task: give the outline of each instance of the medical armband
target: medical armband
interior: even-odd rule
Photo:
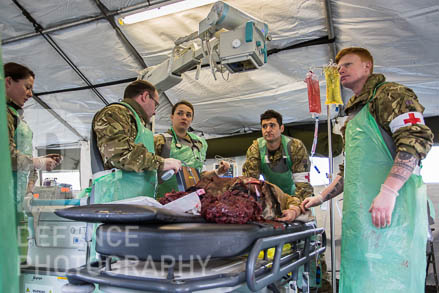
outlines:
[[[295,183],[309,183],[310,181],[310,176],[309,172],[301,172],[299,173],[294,173],[292,174],[292,178]]]
[[[392,133],[396,132],[399,129],[403,127],[419,124],[425,125],[423,114],[419,112],[408,112],[398,116],[390,122],[389,126],[391,130]]]

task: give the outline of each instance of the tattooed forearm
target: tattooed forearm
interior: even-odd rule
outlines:
[[[418,163],[418,159],[413,155],[407,152],[398,152],[395,159],[393,166],[389,174],[389,177],[392,177],[401,181],[404,182],[410,177],[414,169],[417,165]]]
[[[324,199],[325,201],[335,197],[341,193],[343,192],[344,182],[344,181],[343,177],[338,180],[338,181],[332,189],[325,197]]]

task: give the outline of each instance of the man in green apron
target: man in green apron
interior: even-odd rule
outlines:
[[[268,110],[260,116],[262,132],[263,137],[256,139],[247,151],[246,160],[243,166],[243,176],[258,178],[263,175],[264,179],[280,187],[286,193],[298,197],[301,201],[305,198],[313,195],[313,189],[309,181],[309,174],[310,164],[308,154],[304,145],[300,140],[282,135],[284,128],[282,121],[282,115],[274,110]]]
[[[419,174],[419,163],[427,154],[433,142],[433,135],[430,129],[425,125],[422,114],[424,109],[411,89],[397,83],[387,82],[382,74],[373,74],[373,58],[367,49],[354,47],[344,49],[338,53],[336,58],[343,86],[352,90],[355,94],[349,101],[345,110],[349,117],[343,130],[345,141],[345,158],[344,171],[319,196],[305,200],[302,204],[302,208],[309,208],[334,197],[344,191],[342,231],[340,292],[423,292],[425,288],[425,273],[426,261],[425,252],[427,237],[427,208],[426,189]]]
[[[171,158],[163,158],[155,154],[154,149],[153,133],[148,127],[149,119],[153,116],[158,105],[159,94],[151,83],[141,80],[130,83],[126,88],[122,102],[108,105],[95,114],[93,121],[93,130],[96,135],[97,146],[101,155],[105,170],[94,175],[94,203],[102,203],[140,196],[146,196],[155,197],[155,193],[157,181],[157,170],[173,170],[177,172],[181,166],[181,161]]]
[[[7,115],[9,138],[9,145],[13,175],[13,183],[14,200],[17,208],[16,213],[19,237],[20,256],[22,261],[26,259],[27,249],[27,234],[26,218],[23,212],[22,205],[23,199],[27,193],[32,192],[33,187],[38,177],[37,169],[42,169],[50,171],[58,165],[61,159],[59,156],[51,154],[44,157],[33,157],[32,152],[33,148],[32,143],[33,134],[30,128],[23,118],[23,106],[33,95],[32,91],[35,75],[31,70],[24,66],[16,63],[11,62],[4,65],[6,95],[7,101]]]
[[[309,180],[310,162],[306,148],[301,140],[283,135],[284,127],[281,114],[273,110],[267,110],[260,116],[261,128],[263,137],[259,138],[247,149],[246,160],[243,166],[243,175],[251,177],[258,178],[262,175],[264,179],[280,187],[282,191],[290,195],[299,198],[301,202],[306,198],[313,195],[313,188]],[[316,279],[317,263],[311,264],[311,271],[310,286],[315,287],[319,287],[321,282]],[[322,267],[322,275],[326,285],[326,264],[324,261],[324,256],[320,256],[319,261]],[[301,271],[299,274],[299,286],[301,286]],[[301,211],[296,211],[298,215]]]
[[[172,107],[171,118],[172,127],[165,133],[159,134],[154,136],[155,153],[164,158],[173,158],[181,160],[185,165],[196,169],[203,177],[208,176],[222,175],[230,168],[230,164],[225,161],[220,161],[220,167],[213,171],[202,171],[208,146],[206,140],[188,131],[194,117],[194,107],[190,102],[183,100],[177,103]],[[159,181],[157,197],[161,197],[166,193],[174,191],[178,191],[178,183],[174,174],[171,178],[163,182],[159,177]]]

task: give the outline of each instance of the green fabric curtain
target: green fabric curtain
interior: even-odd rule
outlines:
[[[19,292],[19,275],[18,252],[18,248],[15,227],[16,227],[15,218],[15,210],[13,198],[12,178],[10,157],[8,135],[6,110],[5,87],[3,68],[3,64],[1,56],[1,45],[0,48],[0,138],[0,165],[1,169],[0,182],[1,189],[0,220],[0,233],[1,237],[0,246],[0,292]]]

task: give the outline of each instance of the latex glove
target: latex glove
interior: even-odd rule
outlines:
[[[226,161],[224,161],[224,160],[220,162],[218,169],[215,170],[215,174],[218,176],[220,176],[224,174],[228,171],[230,167],[230,163]]]
[[[49,157],[35,157],[37,158],[33,158],[33,164],[35,169],[42,170],[50,171],[54,169],[57,165],[57,161]]]
[[[279,221],[293,221],[301,214],[301,210],[300,207],[292,205],[291,206],[290,204],[289,209],[281,211],[284,217],[283,217],[276,219]]]
[[[63,159],[63,157],[59,154],[49,154],[43,157],[48,158],[50,158],[56,161],[57,165],[59,165]]]
[[[323,203],[323,199],[320,193],[319,195],[305,198],[302,203],[301,202],[300,208],[302,212],[303,213],[313,207],[321,205]]]
[[[381,188],[379,193],[375,198],[372,203],[369,212],[371,213],[373,225],[378,228],[383,228],[387,226],[390,226],[391,222],[392,213],[394,209],[396,198],[398,196],[398,192],[389,187],[382,183]]]
[[[163,171],[171,170],[172,169],[176,173],[180,170],[182,165],[181,161],[173,158],[168,158],[164,159]]]

